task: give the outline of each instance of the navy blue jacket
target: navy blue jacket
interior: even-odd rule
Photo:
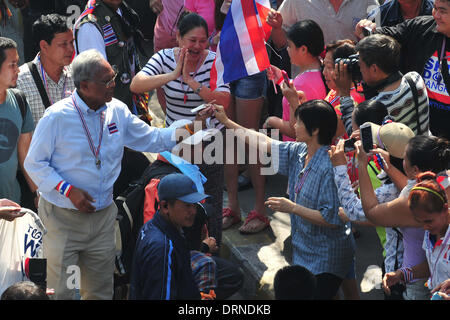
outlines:
[[[130,283],[130,299],[135,299],[142,300],[146,299],[159,300],[185,300],[200,299],[201,297],[192,273],[190,258],[190,252],[185,239],[175,227],[164,219],[158,211],[152,220],[148,221],[141,229],[136,245],[133,261]]]
[[[374,20],[377,14],[381,15],[380,16],[380,21],[376,21],[378,27],[383,27],[394,26],[404,21],[401,11],[400,6],[397,0],[392,0],[380,6],[376,9],[370,12],[367,19]],[[423,0],[419,14],[418,16],[431,15],[434,4],[434,0]]]

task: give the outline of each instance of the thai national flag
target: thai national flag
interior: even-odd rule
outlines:
[[[109,132],[109,134],[112,134],[118,132],[118,129],[115,123],[110,123],[112,124],[108,124],[108,127],[107,125]]]
[[[271,9],[270,0],[255,0],[257,9],[263,29],[266,42],[270,37],[272,28],[266,21],[268,15]]]
[[[260,17],[259,17],[255,0],[233,0],[224,22],[220,37],[215,60],[212,67],[210,75],[210,86],[211,90],[215,90],[217,86],[237,80],[260,72],[268,68],[270,64],[265,44],[265,35]],[[259,3],[267,1],[258,0]]]

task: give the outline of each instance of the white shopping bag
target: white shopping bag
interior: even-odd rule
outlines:
[[[43,258],[42,243],[43,236],[46,232],[46,230],[37,214],[30,210],[23,208],[22,210],[28,213],[21,217],[17,218],[11,222],[0,218],[0,295],[11,285],[17,282],[28,280],[25,274],[25,262],[27,258]]]

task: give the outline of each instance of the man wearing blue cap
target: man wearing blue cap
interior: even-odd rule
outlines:
[[[191,179],[183,174],[176,173],[165,176],[159,183],[158,190],[160,208],[153,218],[143,226],[136,244],[136,250],[134,255],[130,286],[130,299],[178,300],[183,299],[200,299],[201,296],[193,276],[191,267],[190,250],[182,234],[182,227],[191,227],[194,223],[198,202],[209,196],[199,192]]]

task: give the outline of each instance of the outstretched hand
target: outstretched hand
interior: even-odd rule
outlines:
[[[227,115],[226,114],[224,107],[220,105],[213,105],[214,114],[215,118],[219,120],[224,126],[229,119]]]
[[[265,203],[266,206],[271,209],[275,211],[283,212],[288,213],[292,213],[294,208],[296,204],[292,201],[286,198],[282,197],[269,197]]]

